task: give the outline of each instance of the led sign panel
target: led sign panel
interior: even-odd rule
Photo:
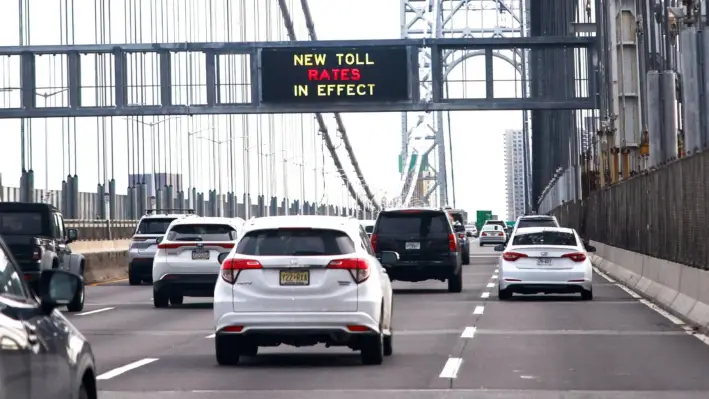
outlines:
[[[265,104],[302,104],[322,102],[400,102],[409,100],[408,54],[405,46],[375,46],[357,48],[263,49],[261,53],[261,102]]]

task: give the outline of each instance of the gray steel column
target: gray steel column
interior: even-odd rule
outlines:
[[[696,27],[692,26],[683,28],[679,36],[681,52],[679,52],[680,60],[679,70],[680,70],[682,85],[682,103],[683,117],[684,145],[686,153],[690,154],[704,147],[706,141],[701,132],[700,105],[700,93],[698,69],[697,38],[697,31]]]

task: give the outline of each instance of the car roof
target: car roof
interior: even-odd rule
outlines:
[[[505,223],[504,221],[495,219],[496,220],[488,220],[484,223],[486,224],[490,223],[491,224],[495,223],[493,224]]]
[[[401,208],[391,208],[381,211],[380,214],[385,213],[390,213],[407,212],[416,211],[437,212],[446,213],[450,211],[450,209],[445,209],[430,207],[405,207]]]
[[[240,226],[245,223],[244,219],[240,218],[214,217],[206,217],[196,216],[194,217],[184,218],[180,218],[173,221],[169,226],[172,227],[178,225],[184,225],[207,224],[224,224],[234,226]]]
[[[145,219],[155,219],[176,218],[198,217],[200,217],[199,216],[192,214],[148,214],[150,215],[145,215],[141,217],[141,221]]]
[[[526,215],[518,217],[517,221],[525,219],[527,220],[540,219],[555,219],[555,217],[550,215]]]
[[[363,225],[368,225],[366,226],[373,225],[376,223],[376,220],[362,220],[359,222]]]
[[[332,229],[345,231],[353,229],[360,229],[360,221],[354,218],[337,216],[311,215],[293,215],[291,216],[274,216],[254,218],[245,223],[244,227],[249,230],[273,229],[280,228],[294,228],[305,227],[319,229]]]
[[[574,229],[569,228],[565,227],[523,227],[525,228],[520,228],[516,230],[515,235],[525,234],[529,234],[547,231],[561,232],[565,233],[574,234]]]

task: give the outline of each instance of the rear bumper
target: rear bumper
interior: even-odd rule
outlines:
[[[457,257],[451,256],[451,260],[441,261],[400,261],[393,265],[384,267],[391,280],[409,281],[413,282],[434,279],[446,279],[455,275],[458,270],[458,266]]]
[[[378,332],[379,328],[378,322],[366,312],[238,312],[228,312],[221,315],[216,322],[216,333],[220,334],[221,330],[228,326],[243,326],[243,330],[239,333],[223,333],[243,336],[264,335],[314,335],[322,333],[327,334],[358,334],[362,332],[352,332],[346,327],[354,325],[367,327],[372,332]]]
[[[165,274],[160,279],[153,282],[154,290],[165,291],[173,294],[197,297],[213,297],[217,280],[219,276],[218,274]]]
[[[531,270],[505,271],[501,273],[499,280],[499,285],[500,289],[507,289],[512,292],[519,293],[539,293],[543,292],[554,293],[573,293],[592,289],[592,279],[590,275],[584,271],[572,270],[547,270],[543,271]]]
[[[145,280],[152,280],[153,258],[134,258],[129,263],[129,275],[133,275]]]
[[[491,243],[500,244],[505,243],[505,238],[503,237],[490,237],[480,236],[479,239],[479,243],[486,244],[493,244]]]

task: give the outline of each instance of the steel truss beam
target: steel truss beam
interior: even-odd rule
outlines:
[[[595,108],[595,99],[591,97],[551,98],[494,98],[489,86],[486,99],[443,99],[443,85],[445,81],[442,58],[445,50],[480,50],[511,49],[562,49],[585,48],[593,52],[596,44],[594,37],[522,37],[518,38],[466,38],[340,41],[214,43],[169,43],[102,45],[40,46],[0,46],[0,56],[19,56],[21,63],[21,87],[4,87],[1,91],[20,90],[21,108],[0,108],[0,118],[129,116],[148,115],[262,114],[352,112],[425,112],[443,110],[585,109]],[[335,102],[324,104],[296,105],[269,105],[261,103],[260,50],[265,49],[282,48],[362,47],[379,46],[406,45],[414,55],[422,48],[431,48],[433,100],[428,102],[420,98],[418,84],[418,65],[412,56],[407,70],[413,99],[404,102],[356,104]],[[206,100],[204,104],[173,104],[172,53],[200,53],[204,55],[205,86]],[[84,54],[109,54],[113,56],[113,106],[82,106],[81,63],[80,57]],[[35,67],[36,58],[42,55],[62,55],[67,59],[68,105],[64,107],[37,107],[36,101],[37,87]],[[127,56],[135,53],[154,54],[159,57],[159,105],[135,105],[128,102]],[[219,55],[244,54],[250,57],[251,102],[237,103],[223,103],[219,101]]]

